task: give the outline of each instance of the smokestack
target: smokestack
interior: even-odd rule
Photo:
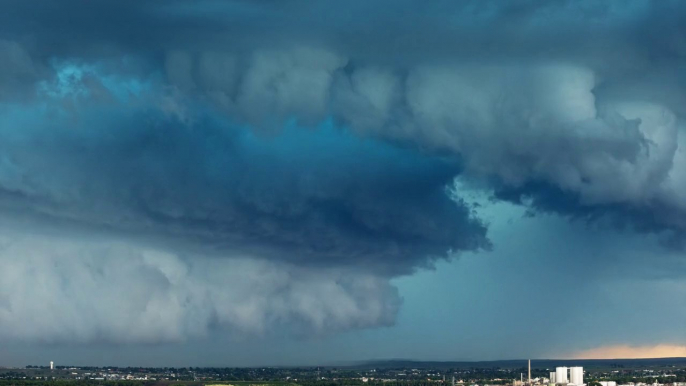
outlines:
[[[531,361],[529,358],[528,363],[528,383],[530,386],[531,382]]]

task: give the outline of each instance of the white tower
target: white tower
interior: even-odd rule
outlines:
[[[54,362],[52,361],[50,361],[50,370],[54,370]]]
[[[528,383],[530,386],[531,382],[531,361],[529,358],[528,363]]]
[[[570,382],[578,386],[584,385],[583,384],[583,367],[571,367],[570,370]]]
[[[550,377],[550,382],[551,384],[555,384],[556,382],[556,372],[550,372],[549,379]]]
[[[555,379],[556,377],[556,383],[561,384],[567,384],[568,382],[568,378],[567,374],[568,368],[566,367],[557,367],[556,370],[556,374]]]

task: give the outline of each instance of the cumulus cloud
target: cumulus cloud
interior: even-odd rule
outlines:
[[[674,162],[681,125],[676,115],[665,106],[645,101],[621,100],[598,100],[593,93],[597,83],[594,71],[579,66],[559,65],[530,65],[523,68],[507,66],[444,69],[419,71],[410,78],[409,102],[412,113],[417,119],[418,134],[433,142],[435,147],[447,147],[464,157],[467,171],[488,178],[495,178],[504,186],[515,188],[534,182],[549,184],[578,197],[580,205],[627,204],[643,207],[656,201],[678,208],[683,200],[663,201],[673,187],[668,175],[674,168],[677,175],[681,165]]]
[[[463,64],[419,65],[401,70],[387,67],[356,65],[354,58],[343,59],[331,51],[292,50],[287,53],[257,55],[258,59],[233,75],[243,83],[227,82],[218,99],[215,89],[194,89],[223,105],[230,116],[260,127],[279,127],[291,118],[311,124],[330,115],[361,135],[409,144],[438,153],[447,151],[462,159],[465,174],[501,189],[513,191],[533,184],[548,185],[576,198],[578,208],[624,205],[637,210],[655,210],[661,206],[681,208],[682,199],[674,179],[682,166],[674,160],[680,155],[678,144],[683,125],[677,113],[661,102],[635,93],[626,95],[596,94],[596,89],[603,85],[604,72],[589,65],[566,61],[534,60],[499,63],[491,61]],[[185,77],[191,76],[204,55],[191,58]],[[682,224],[668,219],[660,226],[682,228]],[[194,80],[180,81],[177,87],[187,89],[186,83],[200,83]]]

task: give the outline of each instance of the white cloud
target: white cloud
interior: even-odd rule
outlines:
[[[363,273],[330,269],[301,268],[247,257],[228,259],[193,256],[185,257],[169,252],[131,244],[125,241],[78,241],[58,237],[4,232],[0,247],[0,340],[83,343],[97,341],[120,343],[152,343],[182,341],[188,338],[205,336],[214,328],[225,329],[234,334],[247,335],[269,334],[278,326],[291,326],[293,333],[323,334],[349,329],[393,324],[400,301],[396,290],[386,279]]]

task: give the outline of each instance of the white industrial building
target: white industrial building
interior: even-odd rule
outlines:
[[[579,386],[583,385],[583,368],[581,367],[571,367],[570,369],[569,367],[570,373],[570,383]]]
[[[550,385],[579,386],[585,386],[583,379],[583,367],[556,367],[555,371],[549,373],[549,379]],[[531,361],[529,361],[528,378],[528,384],[533,385],[531,377]],[[517,381],[513,382],[515,386],[518,384],[524,384],[523,380],[518,382]],[[601,386],[617,386],[615,382],[615,385],[605,384]],[[534,383],[538,384],[538,382]]]
[[[554,372],[550,372],[550,383],[553,384],[566,385],[583,386],[583,367],[557,367]],[[602,385],[605,386],[617,386],[615,385]]]
[[[555,383],[560,384],[567,384],[568,382],[568,368],[566,367],[558,367],[556,368],[555,377]]]

